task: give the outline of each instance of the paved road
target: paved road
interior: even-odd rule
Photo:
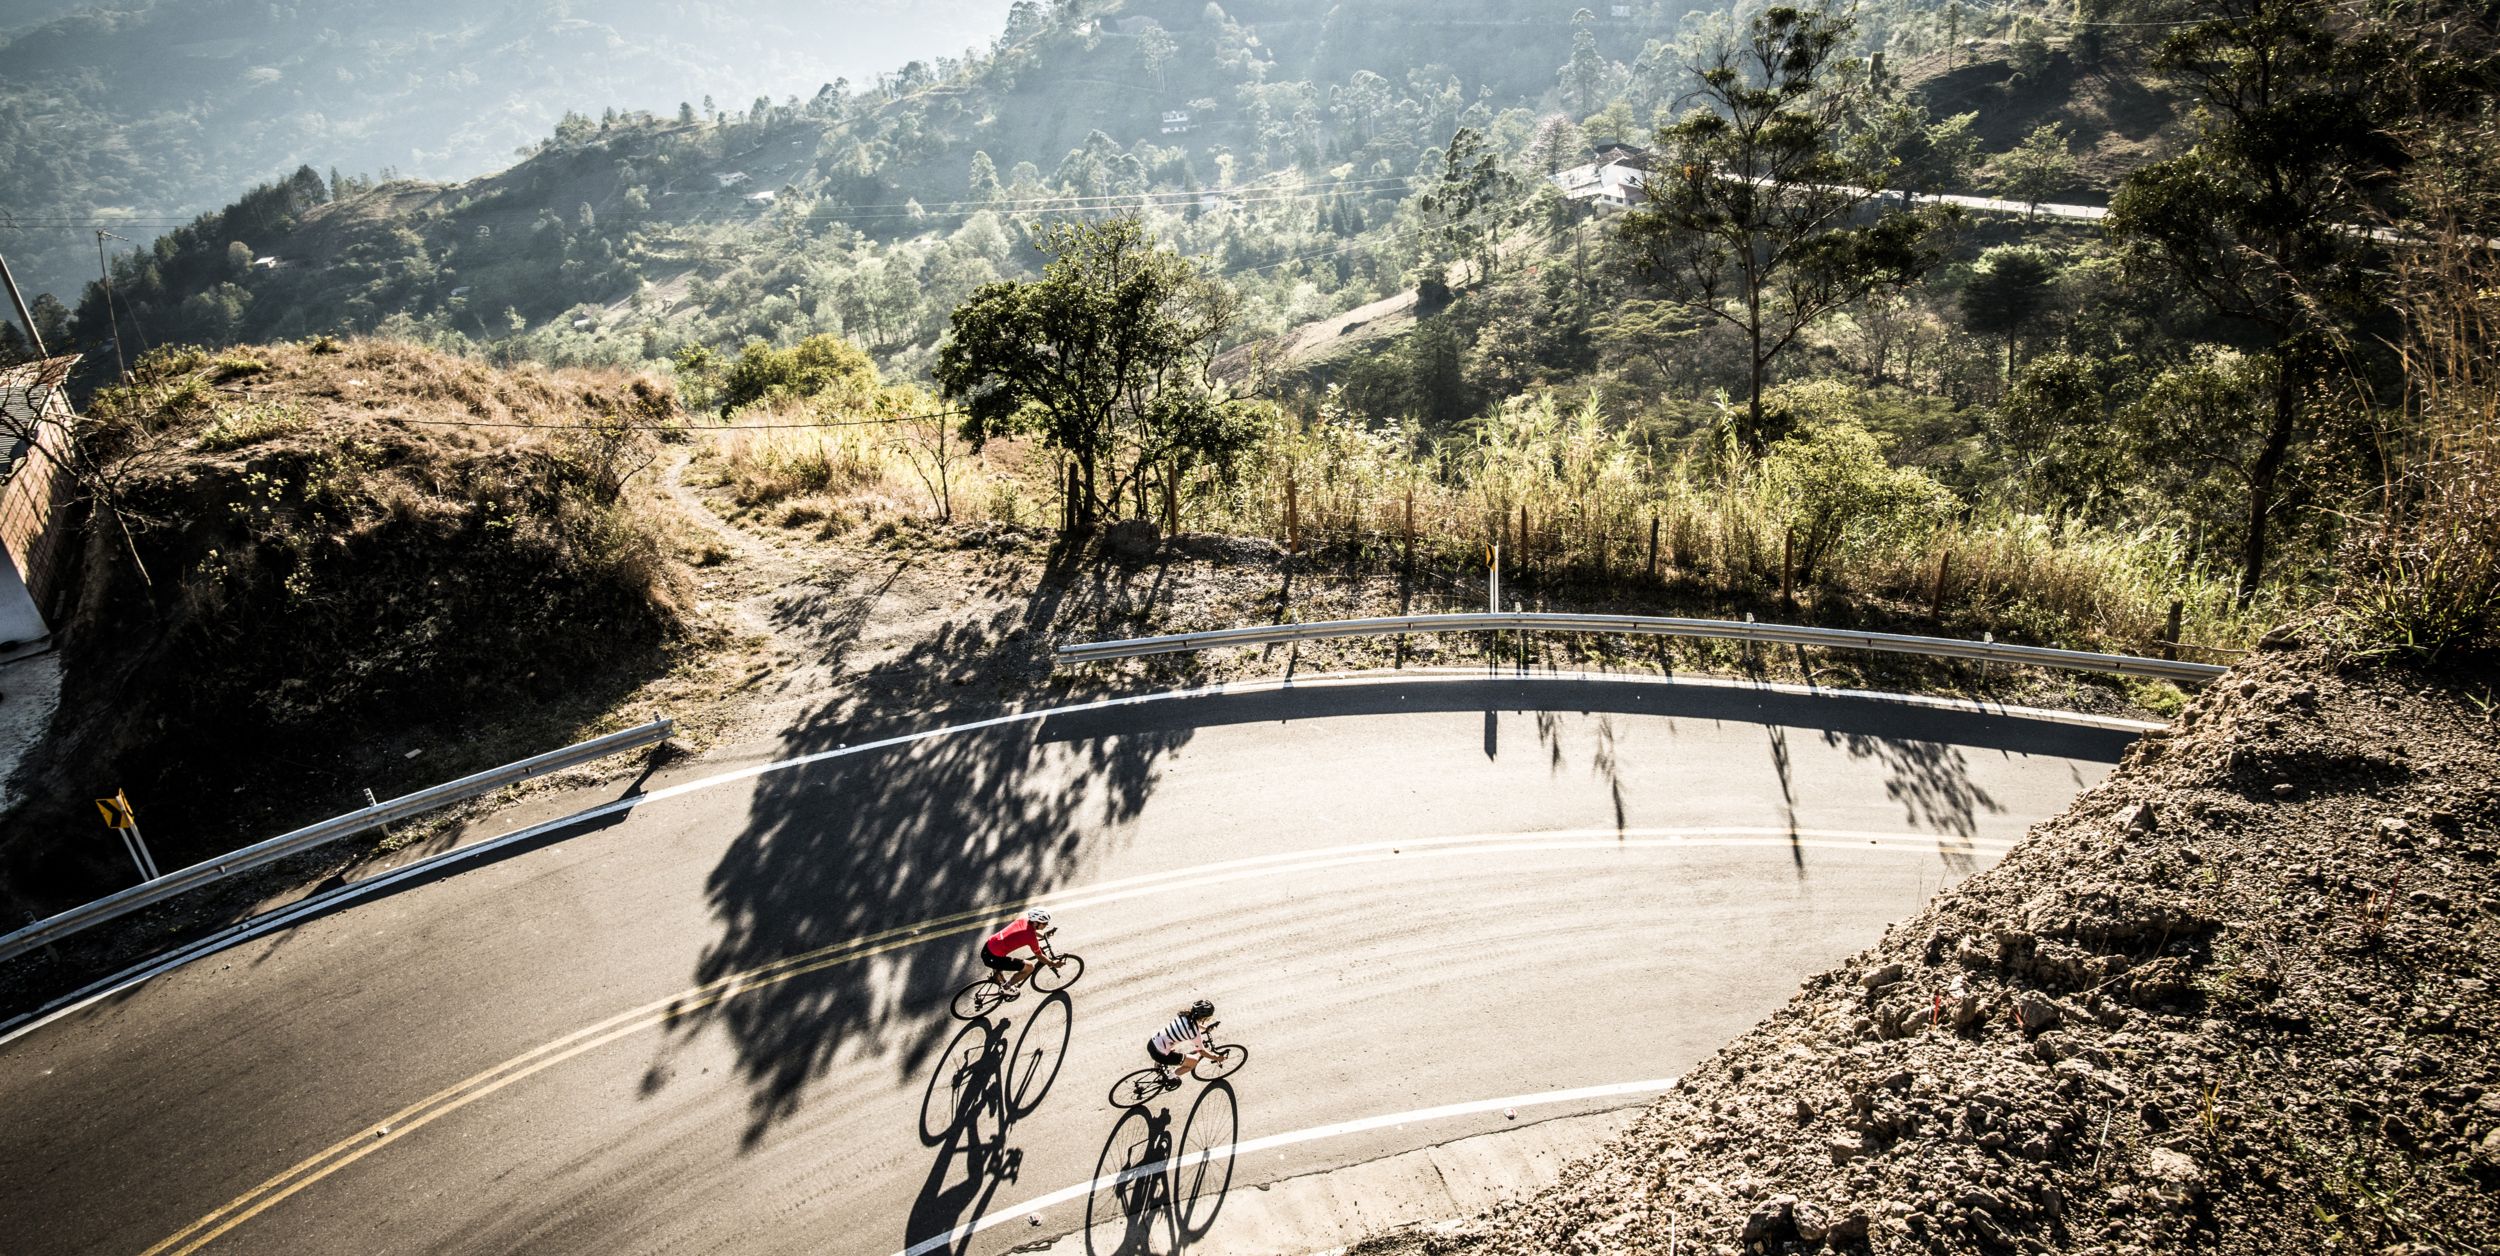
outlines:
[[[1223,1198],[1263,1182],[1502,1126],[1498,1110],[1331,1130],[1348,1121],[1478,1100],[1640,1082],[1684,1069],[1950,881],[1972,873],[2107,769],[2127,734],[2019,718],[1722,687],[1581,681],[1374,683],[1180,699],[1023,722],[778,770],[654,799],[607,826],[305,923],[212,957],[0,1046],[0,1253],[122,1252],[991,1252],[1102,1221],[1093,1250],[1162,1251],[1181,1233],[1221,1251]],[[980,927],[1036,895],[1051,901],[1089,972],[1066,998],[1026,996],[992,1024],[961,1025],[945,1013]],[[1239,1078],[1125,1115],[1103,1097],[1158,1022],[1196,993],[1218,1001],[1226,1030],[1256,1052]],[[1238,1140],[1261,1148],[1171,1196],[1168,1176],[1090,1191],[1083,1184],[1177,1149]],[[1636,1089],[1532,1107],[1531,1118],[1639,1102]],[[991,1215],[1010,1224],[949,1238]]]

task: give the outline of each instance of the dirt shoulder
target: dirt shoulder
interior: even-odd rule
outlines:
[[[2500,1250],[2500,1058],[2490,959],[2500,941],[2500,755],[2492,675],[2428,677],[2358,665],[2325,646],[2262,653],[2132,752],[2124,766],[1988,871],[1957,887],[1729,1046],[1557,1187],[1454,1232],[1382,1238],[1368,1252],[1996,1252],[2457,1253]]]

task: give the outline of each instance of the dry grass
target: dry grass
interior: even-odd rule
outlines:
[[[1326,417],[1277,429],[1227,485],[1201,477],[1182,496],[1184,528],[1266,538],[1352,569],[1385,570],[1404,562],[1411,539],[1417,565],[1480,572],[1487,548],[1502,546],[1505,567],[1549,591],[1573,588],[1599,594],[1659,585],[1731,604],[1790,594],[1819,605],[1874,600],[1933,617],[1952,631],[2091,648],[2159,649],[2172,601],[2182,603],[2182,639],[2194,651],[2242,646],[2275,607],[2235,610],[2228,586],[2180,563],[2178,539],[2158,532],[2102,533],[2007,509],[1982,508],[1962,517],[1918,473],[1857,467],[1894,493],[1893,509],[1848,511],[1870,481],[1845,478],[1822,487],[1844,507],[1827,550],[1809,573],[1790,534],[1809,535],[1812,492],[1747,467],[1727,475],[1685,462],[1660,465],[1589,401],[1566,403],[1549,396],[1517,400],[1464,435],[1424,446],[1410,433],[1366,429]],[[718,485],[753,518],[830,537],[897,518],[937,515],[926,448],[888,427],[722,432],[702,452]],[[1044,526],[1056,521],[1055,460],[1020,442],[997,442],[951,466],[953,518]]]
[[[2350,563],[2354,577],[2343,598],[2347,615],[2374,648],[2433,660],[2500,650],[2500,370],[2492,356],[2500,326],[2500,260],[2489,243],[2500,214],[2500,181],[2493,177],[2492,135],[2487,128],[2433,142],[2411,189],[2428,223],[2425,247],[2400,251],[2396,259],[2405,329],[2398,343],[2404,367],[2404,408],[2385,453],[2392,471],[2376,526],[2358,530]]]

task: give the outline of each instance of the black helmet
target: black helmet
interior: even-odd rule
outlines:
[[[1204,999],[1197,999],[1189,1008],[1187,1014],[1194,1019],[1205,1019],[1211,1017],[1214,1013],[1214,1004]]]

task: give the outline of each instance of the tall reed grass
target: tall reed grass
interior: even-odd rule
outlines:
[[[1846,439],[1789,475],[1732,460],[1660,462],[1609,420],[1593,397],[1570,403],[1547,394],[1513,401],[1459,434],[1429,441],[1414,431],[1368,428],[1325,414],[1278,425],[1228,484],[1200,477],[1181,498],[1184,528],[1266,538],[1348,571],[1401,571],[1410,562],[1454,587],[1479,581],[1490,550],[1501,547],[1507,585],[1517,596],[1553,603],[1646,596],[1727,607],[1767,603],[1785,613],[1934,619],[1956,630],[2089,648],[2163,649],[2172,602],[2181,605],[2180,638],[2191,652],[2244,644],[2271,606],[2235,612],[2229,584],[2187,567],[2180,538],[2156,531],[2099,532],[1988,503],[1965,509],[1920,472],[1886,467],[1871,440]],[[804,517],[936,514],[936,502],[901,442],[878,427],[730,433],[718,438],[722,481],[743,507],[799,502]],[[1021,442],[995,442],[957,468],[954,518],[1044,526],[1057,522],[1055,461]],[[1817,525],[1829,530],[1810,570],[1800,546]]]

